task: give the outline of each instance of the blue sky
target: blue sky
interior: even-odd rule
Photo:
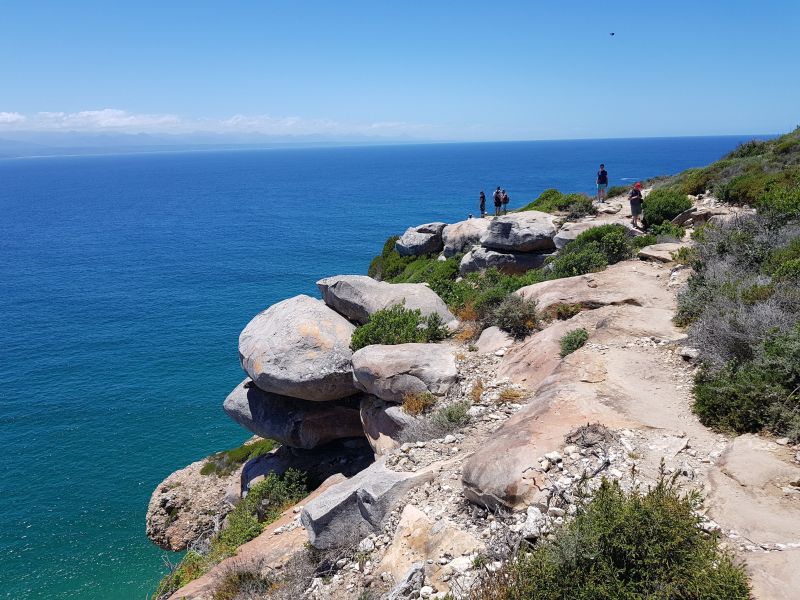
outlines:
[[[292,135],[316,133],[330,136],[371,135],[392,138],[488,140],[726,134],[783,132],[800,124],[800,4],[797,0],[660,2],[522,1],[518,2],[314,1],[146,1],[116,2],[12,0],[4,3],[0,32],[0,137],[19,130],[178,133],[201,131]]]

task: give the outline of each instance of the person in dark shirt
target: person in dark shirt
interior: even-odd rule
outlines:
[[[606,196],[606,191],[608,187],[608,174],[605,168],[604,164],[600,164],[600,168],[597,174],[596,182],[597,188],[597,198],[598,202],[605,202]]]
[[[482,218],[485,216],[486,212],[486,197],[484,191],[480,191],[479,201],[480,213]]]
[[[507,208],[509,201],[509,197],[505,190],[501,190],[501,201],[503,210],[503,214],[507,214]]]
[[[637,228],[643,228],[642,224],[640,223],[640,219],[642,212],[643,198],[641,190],[642,190],[642,186],[641,182],[637,182],[631,190],[629,194],[629,199],[632,218],[632,225]]]
[[[498,216],[501,214],[502,199],[501,188],[498,186],[493,195],[493,199],[495,208],[495,215]]]

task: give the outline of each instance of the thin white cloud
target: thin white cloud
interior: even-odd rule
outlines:
[[[434,135],[437,128],[430,125],[391,121],[367,123],[347,123],[330,119],[308,118],[297,116],[246,115],[238,114],[222,119],[205,118],[189,119],[173,114],[138,114],[119,109],[106,108],[98,110],[87,110],[75,112],[45,111],[28,115],[12,112],[0,112],[0,132],[9,131],[66,132],[64,131],[169,134],[204,133],[278,135],[314,135],[337,136],[364,135],[380,137],[407,136],[421,137]]]

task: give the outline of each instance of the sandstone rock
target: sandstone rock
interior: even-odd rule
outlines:
[[[447,225],[443,230],[442,235],[444,256],[449,257],[470,250],[472,246],[479,244],[481,236],[487,231],[491,220],[483,218],[474,218],[458,222],[451,225]]]
[[[601,272],[542,282],[521,288],[516,293],[527,299],[536,300],[538,309],[544,310],[558,303],[579,304],[586,308],[596,308],[607,305],[631,304],[641,306],[671,306],[672,297],[666,288],[666,283],[662,277],[664,271],[657,266],[639,261],[624,261],[609,267]]]
[[[589,229],[602,225],[602,222],[587,221],[576,223],[569,222],[563,224],[553,239],[556,248],[560,250],[564,248],[568,243],[572,241],[581,233]]]
[[[638,255],[640,259],[667,263],[674,261],[673,254],[677,252],[687,245],[682,243],[671,243],[660,243],[647,246],[639,250]]]
[[[421,393],[428,392],[438,395],[444,395],[457,378],[457,370],[453,352],[448,346],[439,344],[400,344],[398,345],[371,345],[361,349],[353,354],[353,372],[355,383],[359,389],[386,401],[401,403],[406,393]]]
[[[459,271],[462,276],[474,272],[485,270],[493,267],[507,274],[520,274],[530,270],[540,268],[544,265],[545,261],[552,254],[544,253],[500,252],[481,247],[475,247],[462,258],[459,267]]]
[[[507,333],[494,325],[483,330],[476,343],[479,354],[488,354],[493,353],[503,348],[507,348],[512,346],[514,342],[513,338]]]
[[[323,279],[317,282],[324,301],[329,306],[352,321],[362,324],[368,322],[371,315],[375,312],[402,303],[409,309],[419,309],[422,315],[438,314],[446,324],[452,325],[456,322],[455,318],[438,295],[425,284],[394,284],[378,281],[370,277],[357,275],[343,275]]]
[[[386,571],[399,581],[413,564],[424,564],[425,580],[431,583],[440,591],[449,591],[448,579],[454,570],[437,562],[440,556],[458,557],[466,556],[483,550],[484,544],[468,533],[461,530],[444,520],[434,521],[413,505],[407,504],[403,510],[392,541],[377,570],[381,572]]]
[[[366,395],[361,399],[360,412],[363,429],[368,441],[376,455],[383,455],[402,444],[401,438],[404,430],[412,427],[417,423],[417,419],[405,412],[401,406],[391,404],[372,396]]]
[[[552,215],[537,211],[527,211],[503,216],[491,220],[488,230],[480,239],[481,245],[489,249],[505,252],[540,252],[555,249],[553,238],[556,234],[555,219]]]
[[[302,514],[302,522],[308,533],[310,542],[315,548],[324,549],[335,547],[348,539],[360,539],[378,529],[386,514],[415,487],[432,479],[435,472],[431,469],[425,469],[415,472],[402,472],[392,471],[386,468],[384,459],[382,459],[353,477],[332,487],[312,501],[305,504]]]
[[[442,235],[442,231],[446,225],[445,223],[435,222],[408,228],[402,236],[396,241],[395,246],[396,251],[402,256],[417,256],[436,253],[440,252],[443,248]]]
[[[424,565],[421,563],[414,563],[400,579],[388,595],[387,600],[404,600],[414,598],[423,586],[425,580],[424,571]]]
[[[350,340],[355,327],[343,317],[320,301],[303,294],[277,303],[254,317],[241,333],[239,339],[240,362],[243,368],[259,388],[269,392],[314,401],[324,401],[344,398],[356,392],[352,379]]]
[[[245,380],[234,389],[224,402],[223,407],[228,416],[240,425],[260,436],[272,439],[293,447],[311,449],[337,439],[359,436],[363,435],[356,400],[328,402],[312,402],[266,392],[258,388],[249,380]]]

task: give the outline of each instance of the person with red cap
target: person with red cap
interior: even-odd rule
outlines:
[[[640,217],[642,213],[643,198],[642,193],[642,186],[641,182],[637,182],[630,191],[628,199],[629,199],[632,218],[632,225],[637,228],[641,229],[643,226],[640,221]]]

